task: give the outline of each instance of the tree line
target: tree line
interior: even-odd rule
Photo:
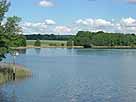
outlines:
[[[11,4],[10,4],[9,0],[0,0],[0,62],[4,57],[5,59],[5,54],[10,52],[12,49],[12,47],[26,46],[26,40],[25,36],[22,35],[21,26],[20,28],[19,23],[21,20],[22,19],[16,16],[10,17],[5,17],[5,15],[8,11]]]
[[[26,35],[24,36],[28,39],[26,40],[38,40],[36,39],[43,40],[68,40],[74,35],[62,35],[48,34],[41,34],[43,35],[39,34],[29,34],[31,35]]]
[[[30,35],[25,35],[28,41],[29,40],[38,40],[36,39],[41,40],[63,40],[67,41],[67,45],[70,46],[82,46],[87,47],[100,46],[111,47],[118,46],[122,47],[123,46],[127,46],[132,47],[132,48],[136,46],[136,36],[135,34],[131,34],[115,33],[109,33],[101,31],[95,32],[84,31],[80,31],[75,35],[58,35],[50,34],[52,35],[47,34],[43,35],[39,34],[38,35],[34,34]]]
[[[69,38],[69,42],[70,44],[73,40],[74,41],[74,45],[77,46],[91,47],[96,46],[108,46],[106,47],[111,46],[109,47],[118,46],[128,46],[132,47],[136,46],[136,36],[135,34],[131,34],[115,33],[107,33],[102,31],[96,32],[83,31],[79,31],[76,35],[77,36],[75,36],[70,39]]]

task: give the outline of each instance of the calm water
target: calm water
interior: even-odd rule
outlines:
[[[124,50],[118,49],[106,50],[84,49],[75,49],[48,48],[44,49],[29,49],[21,51],[21,54],[17,57],[16,61],[18,64],[22,64],[31,69],[33,73],[33,77],[23,80],[8,83],[0,87],[0,102],[136,102],[136,50],[132,49],[122,49]],[[4,61],[12,62],[11,56],[7,56],[9,57]]]

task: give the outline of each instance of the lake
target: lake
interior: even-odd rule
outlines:
[[[0,102],[136,102],[136,49],[77,49],[55,48],[43,48],[41,49],[31,49],[21,50],[19,56],[17,56],[16,61],[17,64],[21,64],[27,67],[33,71],[33,77],[22,80],[18,80],[14,82],[10,82],[1,86],[0,87]],[[8,62],[12,62],[12,57],[8,54],[7,57],[4,61]]]

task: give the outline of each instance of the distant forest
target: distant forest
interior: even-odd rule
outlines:
[[[36,39],[41,40],[68,40],[72,37],[74,36],[72,35],[61,35],[47,34],[42,35],[40,34],[34,34],[30,35],[25,35],[27,40],[38,40]]]
[[[49,34],[43,35],[39,35],[41,34],[35,35],[37,34],[30,35],[26,35],[27,40],[38,40],[36,39],[43,40],[63,40],[68,41],[68,45],[70,46],[74,44],[76,46],[92,47],[95,46],[108,46],[106,47],[111,46],[111,47],[114,46],[125,46],[136,47],[136,36],[135,34],[131,34],[115,33],[107,33],[102,31],[96,32],[83,31],[79,31],[76,35],[53,35],[55,34],[47,35]]]
[[[131,34],[115,33],[107,33],[102,31],[96,32],[82,31],[80,31],[76,34],[77,35],[70,40],[74,41],[74,45],[77,46],[91,47],[96,46],[108,46],[106,47],[111,46],[111,47],[114,46],[112,47],[117,46],[125,46],[136,47],[136,36],[135,34]]]

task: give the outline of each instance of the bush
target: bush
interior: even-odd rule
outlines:
[[[50,43],[49,46],[57,46],[57,44],[55,43]]]
[[[67,46],[68,46],[72,47],[74,44],[73,40],[68,40],[67,42]]]
[[[61,46],[65,46],[65,44],[63,43],[61,43]]]
[[[35,41],[34,46],[41,46],[41,41],[39,39]]]

